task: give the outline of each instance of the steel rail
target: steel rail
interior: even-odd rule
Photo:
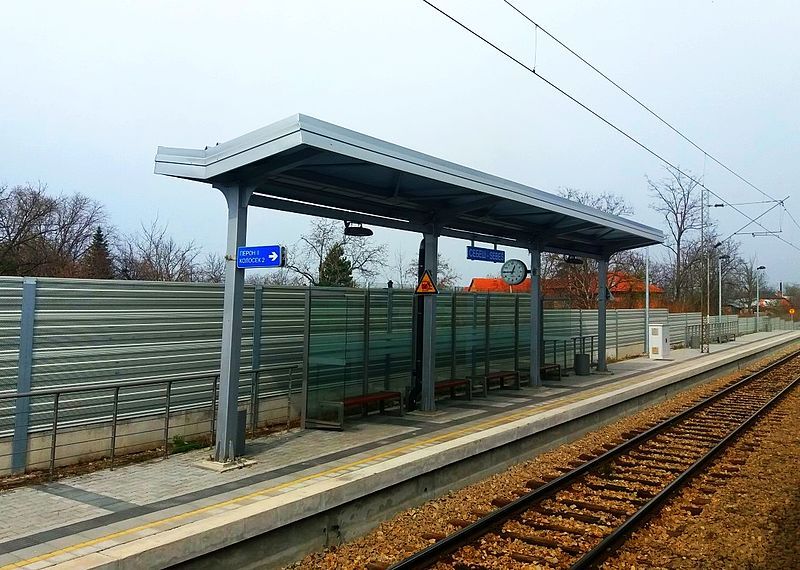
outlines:
[[[574,570],[588,568],[593,566],[612,553],[615,548],[621,544],[628,534],[644,523],[653,512],[669,499],[672,494],[686,484],[695,476],[711,461],[771,408],[776,404],[793,388],[800,382],[800,375],[788,385],[775,395],[767,402],[682,473],[671,482],[660,492],[646,503],[638,510],[581,558],[570,567]]]
[[[417,570],[429,567],[460,548],[474,541],[510,519],[526,511],[534,504],[554,495],[562,489],[570,485],[580,477],[602,465],[607,463],[691,415],[699,411],[743,386],[800,356],[799,349],[736,382],[670,418],[622,443],[616,447],[513,501],[427,547],[390,566],[388,570]]]

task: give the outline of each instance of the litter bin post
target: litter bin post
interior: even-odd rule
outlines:
[[[576,375],[581,376],[586,376],[590,375],[590,355],[585,353],[576,353],[574,356],[574,370]]]
[[[247,422],[247,408],[242,408],[238,409],[237,418],[237,424],[238,424],[234,452],[236,458],[243,456],[245,453],[245,441]]]

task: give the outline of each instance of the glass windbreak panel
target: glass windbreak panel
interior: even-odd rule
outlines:
[[[480,375],[484,373],[486,361],[486,331],[485,326],[486,320],[487,294],[467,293],[458,296],[456,303],[456,328],[454,353],[456,361],[456,377],[460,378]]]
[[[363,293],[357,295],[348,290],[316,289],[310,291],[308,362],[306,393],[306,427],[341,427],[344,414],[344,400],[353,390],[352,382],[357,381],[356,390],[360,393],[362,389],[363,369],[363,345],[364,302]],[[361,363],[356,359],[362,357]]]
[[[365,314],[368,292],[366,290],[349,292],[345,293],[344,321],[341,329],[345,338],[343,357],[345,361],[344,379],[345,385],[345,398],[359,397],[369,393],[367,370],[366,338],[367,328],[367,322]]]
[[[530,306],[530,295],[526,294],[517,295],[519,315],[517,325],[517,339],[518,369],[527,373],[530,368],[530,348],[531,334],[530,323],[531,319]]]
[[[545,308],[543,312],[543,330],[545,362],[556,362],[566,368],[571,368],[573,364],[573,350],[579,350],[580,311],[576,309]]]
[[[453,347],[454,345],[452,335],[453,301],[455,293],[451,292],[442,292],[437,296],[436,319],[436,336],[435,340],[436,354],[436,369],[435,380],[451,378],[452,367],[453,363]]]
[[[395,290],[372,291],[370,296],[369,325],[369,390],[373,392],[382,391],[392,391],[404,393],[411,383],[412,357],[412,341],[413,293],[409,291]]]
[[[510,294],[492,294],[489,299],[489,315],[488,326],[490,371],[503,371],[514,370],[515,340],[515,296]]]

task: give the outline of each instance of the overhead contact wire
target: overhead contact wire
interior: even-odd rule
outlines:
[[[745,218],[756,224],[767,232],[772,232],[759,222],[698,180],[628,133],[560,87],[517,58],[434,4],[428,0],[421,0],[426,4],[468,32],[534,75],[555,90],[632,142],[697,185],[704,189]],[[775,237],[800,252],[800,247],[777,235]]]

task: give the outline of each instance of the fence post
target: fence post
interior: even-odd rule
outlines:
[[[457,301],[457,294],[455,290],[452,292],[451,303],[451,324],[450,322],[451,330],[451,367],[450,378],[455,379],[457,374],[456,365],[457,352],[456,348],[457,340],[456,328],[457,324],[457,315],[456,311]]]
[[[116,435],[117,428],[118,408],[120,388],[118,385],[114,390],[114,396],[112,412],[111,442],[110,461],[110,469],[113,470],[115,457]]]
[[[167,457],[169,454],[169,429],[170,419],[171,397],[172,381],[168,381],[166,389],[165,410],[164,437],[164,457]]]
[[[476,338],[477,328],[477,301],[478,293],[472,293],[472,336],[471,334],[473,344]],[[477,371],[476,350],[471,350],[471,376],[475,376]]]
[[[34,328],[36,289],[36,278],[25,278],[23,282],[22,300],[20,324],[20,334],[18,364],[17,393],[23,393],[30,392],[32,384],[32,355],[34,340]],[[30,419],[30,397],[24,397],[15,399],[14,434],[12,444],[12,473],[24,472],[27,465],[28,441],[28,431]]]
[[[490,325],[491,318],[490,301],[490,294],[487,292],[485,306],[485,320],[484,327],[485,331],[484,346],[485,352],[484,371],[484,375],[488,375],[490,371],[490,334],[491,330]]]
[[[291,421],[292,399],[293,383],[293,379],[294,365],[289,370],[288,386],[287,407],[287,424],[286,428],[288,432],[291,427]]]
[[[212,387],[211,416],[211,436],[212,446],[215,439],[216,433],[216,419],[217,397],[217,392],[219,380],[219,374],[213,376],[212,383]]]
[[[59,408],[60,392],[56,392],[54,399],[53,417],[52,426],[51,446],[50,455],[50,478],[52,479],[54,475],[55,469],[57,442],[57,435],[58,413]]]
[[[370,289],[365,289],[364,294],[364,308],[362,337],[363,353],[363,363],[362,394],[365,395],[369,392],[369,364],[370,342],[370,336],[369,332],[370,324]]]
[[[255,432],[258,425],[259,407],[259,370],[261,366],[260,358],[261,352],[262,328],[263,296],[263,285],[255,285],[253,333],[251,366],[253,371],[251,382],[251,431]]]
[[[305,290],[304,311],[304,323],[303,352],[302,393],[300,427],[305,430],[306,425],[308,389],[310,360],[311,324],[311,288],[309,287]]]
[[[519,297],[516,293],[514,296],[514,358],[514,371],[519,373]],[[542,363],[544,360],[544,353],[542,356]]]
[[[618,362],[619,358],[619,309],[614,309],[615,319],[615,358]]]

